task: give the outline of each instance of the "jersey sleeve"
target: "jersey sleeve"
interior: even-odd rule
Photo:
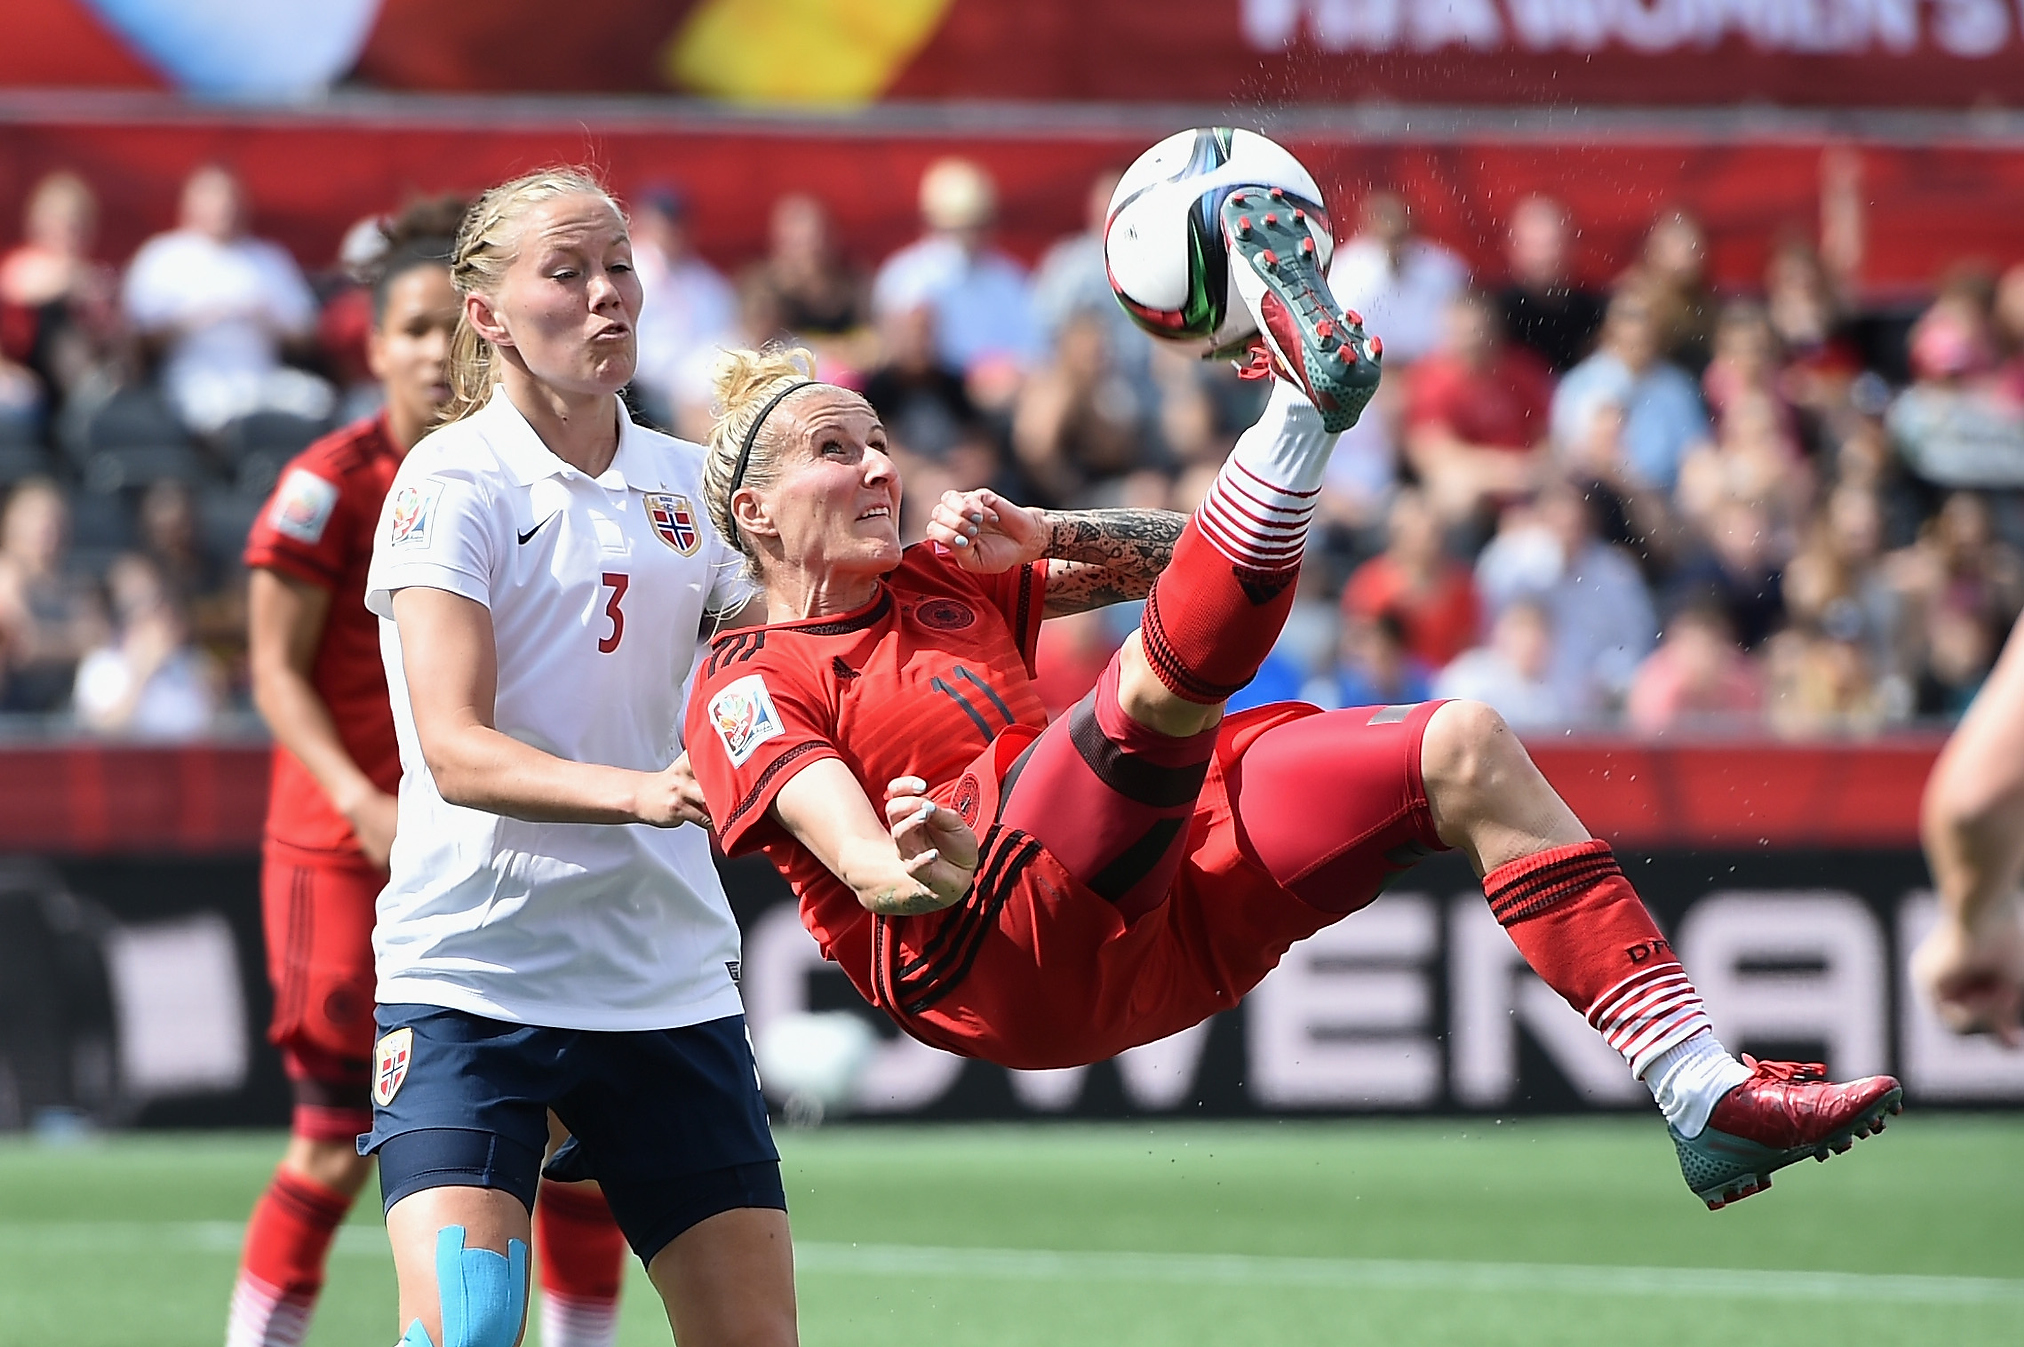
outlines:
[[[366,606],[379,617],[392,618],[392,595],[402,588],[423,587],[448,591],[490,607],[499,530],[502,519],[485,484],[464,473],[443,472],[398,478],[381,511],[367,583]]]
[[[806,675],[792,657],[754,658],[762,653],[771,657],[780,636],[766,643],[764,628],[732,632],[714,642],[685,714],[685,736],[691,767],[708,805],[720,846],[728,856],[754,850],[779,831],[769,810],[780,789],[802,769],[825,758],[842,758],[833,741],[834,713],[816,681]]]
[[[283,473],[249,531],[244,561],[248,567],[274,570],[319,588],[334,589],[342,582],[356,530],[348,525],[360,506],[344,479],[323,464],[296,460]]]

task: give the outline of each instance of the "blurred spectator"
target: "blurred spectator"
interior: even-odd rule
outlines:
[[[775,201],[770,218],[770,253],[747,270],[741,284],[768,290],[786,328],[816,340],[847,337],[868,327],[871,320],[868,278],[842,255],[835,243],[829,210],[818,198],[804,193],[790,193]]]
[[[879,326],[886,359],[866,377],[863,393],[887,430],[889,446],[909,487],[902,500],[902,537],[918,538],[929,511],[945,489],[964,489],[1000,483],[1003,465],[996,441],[969,396],[960,373],[938,363],[934,311],[924,304],[885,315]]]
[[[1469,270],[1457,253],[1415,234],[1406,201],[1396,191],[1371,191],[1363,200],[1361,231],[1335,250],[1329,271],[1330,288],[1342,308],[1359,310],[1371,332],[1383,338],[1386,359],[1400,367],[1422,358],[1436,347],[1447,306],[1468,285]]]
[[[142,495],[138,515],[140,553],[155,569],[176,607],[188,616],[195,639],[227,664],[236,665],[244,650],[246,623],[244,577],[237,565],[228,565],[205,543],[196,494],[185,482],[166,479],[151,484]]]
[[[1763,306],[1751,300],[1736,300],[1723,307],[1714,338],[1714,354],[1702,376],[1702,392],[1718,433],[1731,407],[1744,398],[1760,398],[1774,409],[1780,432],[1790,440],[1795,453],[1799,447],[1796,418],[1784,390],[1781,376],[1783,360],[1778,338]]]
[[[1613,713],[1627,690],[1637,666],[1654,645],[1658,626],[1648,591],[1633,559],[1598,537],[1594,505],[1564,480],[1548,484],[1533,508],[1508,510],[1500,531],[1479,556],[1475,571],[1477,590],[1494,613],[1501,614],[1517,602],[1539,602],[1550,615],[1553,636],[1550,675],[1558,702],[1568,715],[1591,719]]]
[[[799,339],[786,328],[777,296],[769,286],[746,286],[736,293],[736,317],[733,329],[715,341],[692,348],[689,358],[674,369],[670,427],[676,435],[696,443],[706,443],[716,414],[711,378],[721,348],[761,349],[769,344],[796,344]],[[854,383],[862,377],[855,372],[832,369],[818,350],[818,377]]]
[[[1849,334],[1847,317],[1837,288],[1819,252],[1802,239],[1788,239],[1775,246],[1767,265],[1765,313],[1786,361],[1780,387],[1790,402],[1815,419],[1831,416],[1847,403],[1854,378],[1862,372],[1861,356]]]
[[[1581,718],[1579,709],[1568,702],[1551,672],[1555,659],[1552,618],[1544,604],[1529,598],[1511,602],[1496,618],[1488,645],[1467,651],[1438,673],[1432,686],[1434,698],[1479,700],[1496,709],[1513,728],[1521,731],[1564,726]]]
[[[1825,627],[1799,623],[1772,637],[1765,650],[1770,689],[1767,711],[1772,731],[1784,738],[1801,738],[1874,732],[1886,719],[1887,707],[1859,632],[1836,621]]]
[[[1136,387],[1118,370],[1112,356],[1110,323],[1095,312],[1083,311],[1071,317],[1062,330],[1050,361],[1033,373],[1022,389],[1013,416],[1012,444],[1021,472],[1037,492],[1039,503],[1056,508],[1093,504],[1090,494],[1151,464],[1149,410]]]
[[[1043,622],[1036,647],[1033,688],[1048,713],[1050,721],[1060,718],[1094,687],[1120,642],[1106,615],[1101,609],[1088,609]]]
[[[1034,274],[1033,291],[1034,313],[1044,339],[1053,343],[1072,319],[1085,313],[1103,317],[1109,328],[1113,360],[1134,379],[1143,378],[1153,341],[1133,323],[1111,290],[1103,250],[1103,234],[1109,203],[1121,175],[1114,167],[1100,171],[1090,182],[1084,201],[1084,229],[1055,242],[1043,256]]]
[[[1752,650],[1783,623],[1785,615],[1780,541],[1771,511],[1762,503],[1726,496],[1717,500],[1702,522],[1695,550],[1677,567],[1672,580],[1672,596],[1675,606],[1710,597],[1724,609],[1735,635]]]
[[[143,738],[185,740],[201,736],[210,725],[219,705],[218,676],[208,657],[190,641],[186,621],[155,567],[144,558],[130,554],[117,559],[106,577],[116,627],[111,640],[88,653],[76,671],[75,708],[79,723],[95,733]]]
[[[1924,525],[1918,543],[1887,560],[1891,578],[1911,608],[1915,625],[1914,648],[1926,656],[1915,693],[1920,714],[1958,714],[1973,696],[2024,601],[2024,561],[2015,549],[1995,536],[1989,502],[1972,492],[1949,494],[1939,512]]]
[[[874,310],[880,314],[927,304],[935,310],[941,359],[971,380],[973,394],[993,407],[1007,404],[1016,391],[1018,374],[1035,363],[1042,354],[1027,277],[1019,264],[989,245],[996,212],[996,189],[990,177],[977,165],[962,158],[944,158],[931,165],[921,179],[919,205],[927,233],[888,258],[877,272],[873,292]]]
[[[1387,617],[1399,624],[1406,652],[1432,669],[1446,665],[1477,640],[1481,616],[1470,567],[1446,553],[1440,521],[1419,492],[1406,489],[1397,495],[1389,516],[1389,540],[1385,551],[1362,564],[1351,575],[1341,597],[1345,628],[1357,621],[1368,623]]]
[[[1736,500],[1763,508],[1779,538],[1789,546],[1813,504],[1814,482],[1811,467],[1781,425],[1777,405],[1763,392],[1752,390],[1736,396],[1714,442],[1695,447],[1681,465],[1676,494],[1681,513],[1695,524],[1707,527],[1723,501]]]
[[[1623,408],[1622,438],[1626,462],[1643,484],[1671,491],[1681,463],[1691,448],[1709,439],[1709,428],[1695,380],[1684,370],[1661,357],[1659,325],[1650,299],[1639,288],[1621,289],[1609,304],[1597,352],[1568,372],[1555,394],[1551,414],[1553,436],[1562,446],[1580,442],[1589,431],[1598,405],[1609,402]]]
[[[1647,294],[1658,330],[1659,352],[1667,359],[1698,375],[1709,362],[1720,303],[1706,278],[1707,239],[1699,219],[1686,210],[1675,208],[1661,213],[1646,238],[1640,259],[1619,283],[1619,288],[1639,288]]]
[[[0,659],[0,710],[43,713],[59,709],[68,697],[79,658],[102,638],[104,622],[89,584],[66,569],[69,512],[59,488],[46,479],[28,479],[15,487],[0,515]]]
[[[1917,662],[1917,652],[1907,643],[1906,598],[1883,572],[1883,510],[1875,492],[1862,486],[1842,485],[1831,492],[1802,545],[1784,568],[1781,589],[1789,622],[1796,628],[1821,632],[1860,644],[1878,687],[1886,717],[1900,720],[1911,711],[1911,691],[1905,672]]]
[[[161,382],[174,410],[191,429],[210,435],[235,418],[270,409],[312,420],[326,419],[334,410],[334,390],[319,377],[281,363],[284,352],[310,350],[317,316],[315,299],[291,256],[279,246],[246,234],[246,205],[239,181],[224,167],[212,165],[196,169],[183,188],[177,229],[148,240],[135,256],[126,275],[123,304],[132,325],[162,355]]]
[[[1630,726],[1644,735],[1673,729],[1716,729],[1733,731],[1752,727],[1762,713],[1764,693],[1762,672],[1737,645],[1724,612],[1716,603],[1700,602],[1684,606],[1667,621],[1662,642],[1639,667],[1629,692],[1626,710]]]
[[[1506,342],[1495,301],[1478,292],[1466,291],[1449,303],[1441,344],[1406,373],[1406,447],[1411,462],[1435,510],[1448,522],[1470,521],[1482,510],[1529,494],[1548,465],[1546,451],[1553,386],[1550,371],[1531,350]]]
[[[1587,496],[1596,512],[1598,537],[1608,544],[1627,548],[1651,579],[1665,570],[1678,550],[1678,522],[1669,493],[1645,483],[1630,463],[1624,440],[1626,413],[1621,404],[1607,399],[1592,403],[1586,425],[1574,443],[1559,445],[1565,476]]]
[[[1341,637],[1334,667],[1302,688],[1299,699],[1327,708],[1404,704],[1428,700],[1433,694],[1433,669],[1408,649],[1405,626],[1398,614],[1386,611],[1372,618],[1348,614],[1341,625]]]
[[[1555,373],[1565,372],[1590,353],[1606,306],[1600,293],[1579,286],[1571,276],[1569,261],[1569,223],[1565,207],[1550,197],[1534,195],[1522,200],[1512,214],[1507,240],[1508,279],[1496,295],[1509,338],[1539,356]]]
[[[1942,488],[2012,488],[2024,486],[2024,407],[2003,396],[2001,382],[1991,379],[1996,355],[1987,311],[1970,284],[1958,284],[1943,292],[1912,328],[1909,346],[1914,382],[1890,407],[1886,420],[1900,453],[1915,476]]]
[[[651,417],[670,426],[690,368],[707,363],[736,327],[739,299],[722,275],[694,251],[689,235],[687,200],[676,190],[662,185],[640,193],[633,205],[631,227],[634,261],[643,294],[637,333],[638,358],[636,383]]]
[[[89,185],[75,173],[60,171],[45,176],[34,188],[25,211],[24,240],[0,261],[0,331],[12,332],[18,322],[25,340],[8,350],[40,378],[53,401],[60,404],[79,384],[117,359],[120,329],[117,276],[111,267],[92,257],[97,225],[97,201]]]

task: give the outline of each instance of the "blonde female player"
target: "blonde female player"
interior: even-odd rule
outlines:
[[[498,185],[475,203],[458,237],[452,271],[461,302],[448,420],[404,461],[380,520],[366,603],[378,616],[404,771],[389,882],[378,904],[374,1125],[359,1150],[378,1155],[407,1347],[514,1347],[525,1323],[528,1222],[552,1109],[576,1137],[563,1178],[595,1177],[662,1298],[683,1347],[793,1344],[796,1330],[786,1206],[735,986],[739,938],[708,853],[693,782],[680,765],[680,689],[700,632],[746,601],[735,560],[700,512],[700,450],[632,424],[616,395],[633,375],[640,294],[623,213],[593,178],[553,169]]]

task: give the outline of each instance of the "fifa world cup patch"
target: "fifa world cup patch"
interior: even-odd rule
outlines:
[[[334,484],[306,470],[298,468],[290,471],[276,491],[269,516],[270,527],[284,536],[312,546],[320,542],[340,496],[339,488]]]
[[[374,1104],[379,1107],[389,1106],[406,1078],[411,1064],[413,1035],[411,1027],[402,1027],[383,1036],[375,1043],[373,1064],[372,1095]]]
[[[394,496],[391,509],[388,545],[395,548],[426,547],[444,484],[438,479],[429,479],[420,483],[403,486]]]
[[[683,556],[694,555],[702,539],[696,513],[688,497],[684,495],[664,493],[648,493],[643,497],[647,519],[658,537]]]
[[[710,721],[718,734],[734,767],[742,766],[761,743],[784,733],[784,726],[761,676],[754,673],[731,682],[713,696],[708,707]]]

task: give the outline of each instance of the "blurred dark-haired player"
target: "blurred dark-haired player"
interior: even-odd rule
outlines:
[[[385,245],[372,269],[371,368],[386,394],[383,412],[319,439],[288,464],[249,537],[251,657],[255,699],[276,740],[263,857],[263,912],[275,1009],[269,1036],[282,1051],[295,1101],[288,1149],[249,1223],[227,1329],[227,1347],[291,1347],[302,1340],[321,1287],[329,1244],[372,1168],[356,1151],[356,1136],[371,1129],[369,1064],[374,1036],[372,926],[395,828],[399,760],[376,619],[364,606],[365,578],[383,502],[405,453],[432,427],[450,394],[446,358],[460,307],[448,268],[462,203],[419,201],[385,227]],[[614,1332],[625,1245],[595,1184],[543,1184],[536,1234],[544,1292],[544,1341],[551,1347],[607,1347]]]

